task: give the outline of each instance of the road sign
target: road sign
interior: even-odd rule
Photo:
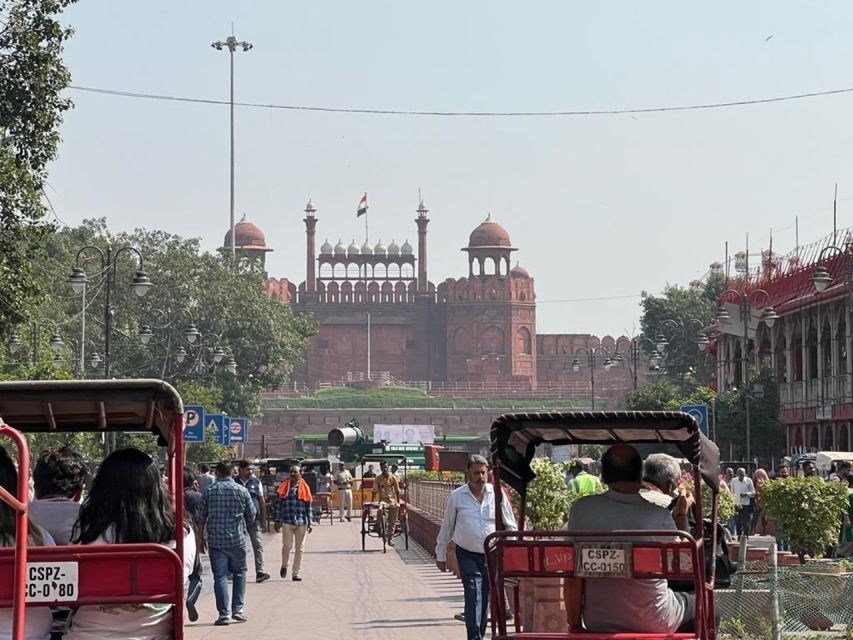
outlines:
[[[225,414],[207,414],[205,418],[206,429],[216,429],[215,441],[220,444],[226,446],[230,446],[230,419]]]
[[[682,412],[690,414],[697,422],[701,431],[705,436],[709,436],[709,408],[707,404],[691,404],[689,405],[683,405],[679,408]]]
[[[249,419],[245,418],[239,417],[230,419],[230,444],[246,444],[248,440]]]
[[[205,421],[204,408],[199,405],[188,405],[184,407],[184,430],[183,437],[185,443],[203,442],[205,434]]]

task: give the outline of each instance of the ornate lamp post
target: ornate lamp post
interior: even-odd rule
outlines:
[[[638,377],[639,365],[641,357],[641,349],[644,344],[648,345],[650,354],[649,359],[650,369],[654,370],[659,367],[663,360],[663,356],[657,348],[656,343],[644,336],[637,336],[630,339],[624,338],[617,340],[615,348],[616,350],[611,359],[612,363],[616,364],[624,361],[624,354],[619,351],[619,345],[623,343],[628,343],[628,354],[630,361],[629,367],[632,378],[632,386],[635,391],[638,387]]]
[[[597,348],[588,349],[585,347],[579,347],[574,354],[575,356],[572,362],[572,368],[575,373],[579,372],[581,368],[581,360],[577,357],[581,354],[585,354],[587,358],[587,365],[590,373],[591,393],[591,410],[595,410],[595,372],[596,355],[602,352],[607,355],[606,359],[602,362],[602,368],[606,371],[613,367],[613,362],[608,351],[604,348]]]
[[[752,460],[751,453],[751,431],[749,369],[748,347],[750,322],[753,318],[752,307],[756,300],[762,297],[766,304],[758,317],[758,321],[763,321],[768,329],[772,328],[779,316],[769,303],[771,297],[764,289],[756,289],[748,293],[743,292],[732,289],[728,289],[721,294],[717,312],[715,318],[718,323],[727,323],[732,319],[725,307],[723,301],[728,297],[734,297],[739,308],[739,319],[743,325],[742,346],[742,372],[744,383],[746,454],[747,460]]]

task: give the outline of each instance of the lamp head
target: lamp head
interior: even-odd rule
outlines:
[[[818,265],[815,269],[811,278],[811,281],[818,293],[825,291],[828,286],[833,282],[833,279],[824,265]]]
[[[150,341],[153,335],[153,333],[150,326],[146,324],[143,324],[138,331],[138,335],[143,345],[147,345]]]
[[[49,338],[49,346],[54,352],[58,352],[64,345],[62,338],[56,332]]]
[[[87,363],[90,368],[94,369],[98,368],[102,361],[102,360],[97,352],[93,352],[87,359]]]
[[[768,329],[772,329],[774,325],[776,320],[780,318],[780,317],[775,311],[772,306],[767,306],[764,310],[761,316],[761,320],[763,320]]]
[[[184,362],[186,358],[187,354],[186,350],[182,347],[179,347],[175,353],[175,359],[178,364],[180,364]]]
[[[23,344],[23,343],[17,333],[12,333],[7,343],[9,351],[12,353],[16,353]]]
[[[71,286],[73,292],[79,294],[83,292],[88,282],[88,280],[84,269],[80,267],[77,266],[73,267],[67,280]]]
[[[185,339],[191,344],[195,343],[196,341],[201,335],[197,327],[194,323],[189,323],[185,329],[184,334]]]
[[[232,375],[236,375],[237,370],[237,366],[236,362],[233,357],[229,357],[225,365],[225,371]]]
[[[153,285],[146,273],[142,270],[137,270],[131,283],[131,287],[138,297],[144,297],[150,288]]]

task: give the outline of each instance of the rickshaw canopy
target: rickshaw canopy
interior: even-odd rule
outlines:
[[[538,445],[545,443],[555,445],[588,444],[611,445],[617,443],[675,445],[690,463],[697,466],[704,482],[716,493],[719,489],[718,473],[719,467],[719,451],[716,445],[702,434],[695,419],[687,413],[671,411],[621,411],[617,412],[545,412],[508,414],[498,417],[492,424],[490,436],[492,462],[499,471],[501,480],[521,493],[535,475],[530,466]]]
[[[165,446],[171,444],[176,417],[183,414],[183,405],[178,392],[165,381],[153,379],[131,379],[125,380],[19,381],[0,383],[0,420],[25,433],[48,432],[147,432],[158,435],[159,444]]]
[[[824,452],[817,452],[815,459],[815,464],[818,471],[826,473],[830,471],[831,467],[834,462],[849,461],[853,462],[853,452],[822,451]]]

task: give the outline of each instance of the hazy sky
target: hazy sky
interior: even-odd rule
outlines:
[[[370,194],[370,242],[416,240],[414,217],[419,187],[431,212],[429,270],[433,282],[468,274],[464,247],[470,231],[490,213],[510,231],[518,259],[536,280],[538,332],[622,333],[638,326],[640,291],[660,291],[668,282],[685,284],[723,257],[724,241],[739,250],[748,231],[751,249],[766,248],[772,226],[775,248],[783,253],[794,246],[794,219],[799,215],[801,243],[831,232],[833,184],[839,184],[839,226],[848,226],[853,198],[853,93],[804,100],[706,111],[630,115],[517,118],[444,118],[315,113],[249,108],[237,110],[237,208],[267,232],[269,273],[302,282],[305,262],[302,209],[310,196],[318,206],[318,241],[364,241],[364,226],[354,215],[360,193]],[[238,101],[296,105],[446,111],[528,111],[639,108],[751,99],[853,87],[853,2],[719,2],[704,7],[680,1],[511,2],[478,0],[293,2],[289,1],[82,0],[66,14],[77,33],[65,53],[76,85],[219,100],[228,98],[228,55],[209,46],[231,33],[256,45],[252,52],[236,54]],[[61,221],[73,225],[88,217],[106,216],[115,231],[147,226],[201,239],[207,249],[220,246],[228,224],[228,107],[123,98],[70,91],[77,107],[67,115],[59,158],[52,171],[50,196]]]

